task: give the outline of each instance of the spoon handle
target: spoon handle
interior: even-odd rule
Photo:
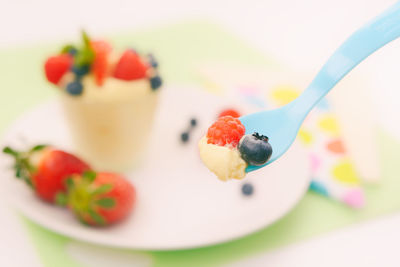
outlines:
[[[400,36],[400,1],[399,1],[351,35],[334,53],[328,60],[308,87],[297,99],[290,104],[290,110],[293,114],[302,115],[304,119],[307,114],[343,77],[362,61],[376,50]]]

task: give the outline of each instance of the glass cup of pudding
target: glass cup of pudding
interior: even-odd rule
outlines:
[[[78,48],[72,45],[65,46],[60,53],[47,59],[44,66],[47,80],[57,86],[61,91],[61,100],[73,142],[77,153],[91,163],[96,170],[109,171],[124,171],[136,166],[143,157],[151,131],[156,111],[159,93],[162,82],[158,72],[158,65],[152,55],[143,56],[132,49],[127,49],[121,53],[114,52],[110,44],[104,41],[91,41],[87,34],[83,32],[83,44]]]
[[[84,90],[79,97],[63,94],[61,98],[73,141],[77,152],[97,169],[102,170],[126,170],[138,164],[145,150],[152,126],[156,110],[159,93],[151,88],[149,81],[145,79],[125,81],[109,77],[100,88],[95,83],[93,77],[88,76],[83,78],[82,82]]]

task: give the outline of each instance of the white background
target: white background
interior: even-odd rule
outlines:
[[[77,30],[83,27],[96,34],[100,34],[123,29],[133,29],[160,25],[189,18],[207,18],[220,23],[266,53],[271,54],[296,70],[307,71],[316,73],[323,63],[338,45],[358,27],[393,3],[393,0],[302,0],[228,1],[206,0],[199,1],[181,0],[156,1],[152,0],[133,1],[125,0],[103,1],[98,0],[82,1],[77,0],[63,1],[39,0],[34,1],[22,0],[7,1],[0,0],[0,47],[29,44],[54,40],[76,38]],[[400,214],[395,214],[390,216],[326,234],[308,241],[239,262],[232,266],[400,266],[399,250],[400,246]],[[375,89],[374,93],[380,122],[395,136],[400,138],[400,106],[398,102],[400,98],[400,40],[393,42],[370,58],[354,71],[359,75],[368,77]],[[0,266],[41,266],[16,215],[0,202],[0,240],[12,240],[11,243],[0,242]]]

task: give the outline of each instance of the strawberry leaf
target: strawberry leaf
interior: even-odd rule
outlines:
[[[21,166],[19,164],[15,164],[14,168],[15,170],[15,176],[18,178],[22,178],[21,171]]]
[[[96,203],[100,206],[104,208],[111,208],[115,206],[116,205],[116,201],[112,198],[103,198],[96,201]]]
[[[85,172],[84,172],[82,176],[85,181],[89,183],[92,183],[95,179],[97,175],[94,171],[87,171]]]
[[[112,189],[112,185],[110,184],[104,184],[97,188],[93,191],[93,195],[98,195],[103,194],[108,192]]]
[[[88,213],[92,219],[96,222],[96,224],[100,225],[104,225],[105,223],[105,221],[103,217],[99,214],[93,210],[89,208]]]
[[[15,157],[18,157],[19,155],[19,153],[11,148],[7,146],[3,148],[3,153],[11,155]]]
[[[4,147],[3,150],[4,153],[10,155],[15,158],[15,163],[13,167],[15,171],[15,176],[20,179],[23,179],[29,186],[33,187],[33,185],[30,178],[32,173],[34,173],[35,169],[34,166],[31,165],[29,161],[29,152],[19,152],[9,147]]]
[[[47,147],[47,145],[43,144],[39,144],[41,145],[37,145],[31,148],[29,152],[30,153],[40,151]]]

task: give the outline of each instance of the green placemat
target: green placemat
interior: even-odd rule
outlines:
[[[400,143],[381,132],[379,138],[383,171],[382,184],[365,188],[367,201],[366,209],[355,211],[313,193],[308,193],[291,213],[270,227],[242,239],[219,245],[205,248],[181,251],[160,252],[154,251],[140,252],[152,261],[152,266],[159,267],[216,266],[308,238],[346,225],[400,210],[400,199],[397,194],[400,190],[400,169],[395,159],[400,157]],[[274,61],[214,24],[197,21],[134,33],[126,33],[110,36],[116,45],[123,47],[133,45],[140,50],[153,51],[160,59],[163,75],[167,83],[192,85],[202,83],[201,79],[196,75],[195,66],[203,62],[216,61],[225,63],[248,64],[265,68],[278,66]],[[52,44],[32,47],[18,47],[0,51],[0,72],[2,76],[0,82],[0,104],[1,108],[0,119],[0,127],[1,133],[19,115],[27,109],[53,96],[54,91],[43,78],[42,65],[47,55],[59,49],[60,44]],[[24,219],[34,244],[45,266],[50,267],[87,267],[69,255],[65,247],[72,242],[69,238],[53,233]],[[128,251],[123,253],[138,253]]]

